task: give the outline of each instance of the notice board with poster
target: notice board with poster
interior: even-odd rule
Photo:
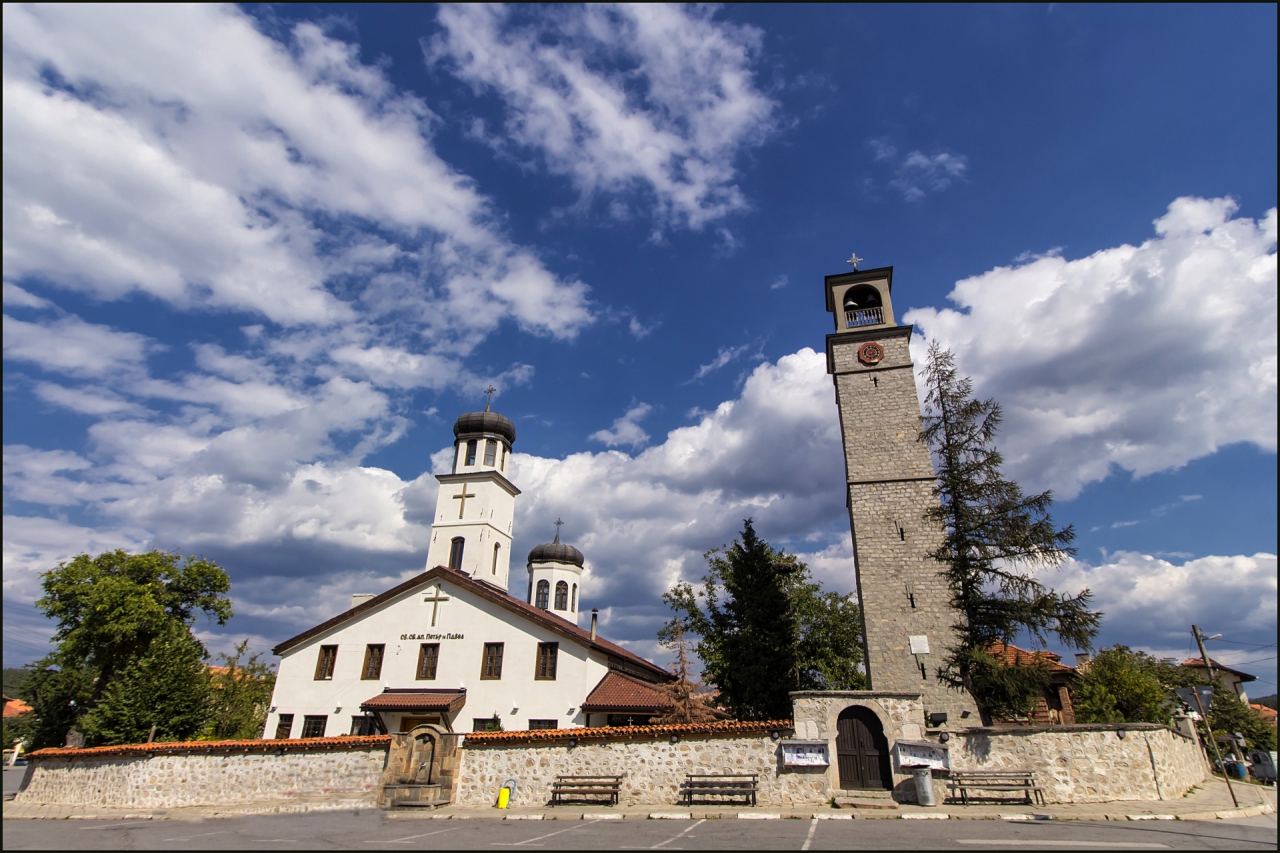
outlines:
[[[827,741],[793,740],[781,740],[781,746],[783,757],[783,763],[785,767],[824,767],[829,766],[829,749]]]
[[[894,743],[892,752],[899,769],[927,767],[934,770],[950,770],[948,747],[939,743],[899,740]]]

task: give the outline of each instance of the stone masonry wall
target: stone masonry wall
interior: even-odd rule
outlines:
[[[1061,726],[1049,728],[979,729],[963,733],[949,743],[953,770],[1033,770],[1050,803],[1088,803],[1121,800],[1166,800],[1179,798],[1206,778],[1206,765],[1198,743],[1164,726],[1126,723],[1123,727],[1081,726]]]
[[[949,605],[949,593],[939,565],[929,556],[943,540],[941,527],[923,516],[937,502],[931,492],[936,478],[927,447],[916,440],[920,429],[919,403],[909,349],[910,327],[890,326],[828,336],[828,345],[840,415],[848,483],[848,501],[858,584],[866,631],[867,665],[871,690],[920,693],[926,713],[947,712],[949,726],[970,726],[980,722],[972,698],[939,682],[935,673],[947,649],[953,644],[957,616]],[[866,342],[876,342],[884,348],[884,359],[874,366],[859,363],[856,352]],[[931,653],[918,659],[909,650],[908,636],[927,636]]]
[[[22,803],[152,809],[191,806],[219,806],[289,799],[302,796],[366,797],[372,807],[388,749],[383,747],[347,751],[289,751],[279,757],[272,753],[244,754],[193,754],[94,756],[32,759],[23,788],[14,801]]]
[[[768,736],[697,739],[681,739],[679,743],[649,740],[580,743],[575,747],[559,744],[464,748],[454,802],[462,806],[483,807],[495,804],[499,788],[510,778],[518,782],[512,806],[537,806],[549,803],[556,775],[624,775],[620,796],[620,805],[676,805],[679,788],[687,773],[759,773],[758,804],[775,806],[825,803],[833,796],[822,768],[781,771],[780,745]]]

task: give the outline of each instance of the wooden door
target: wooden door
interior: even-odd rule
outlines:
[[[867,708],[855,706],[845,709],[840,715],[837,722],[837,759],[841,789],[886,789],[892,787],[892,779],[888,772],[888,750],[882,727],[874,713]]]
[[[414,728],[420,725],[429,724],[440,724],[441,720],[440,715],[436,714],[421,716],[406,716],[401,719],[399,730],[402,732],[409,732]]]

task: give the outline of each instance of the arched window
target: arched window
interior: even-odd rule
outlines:
[[[449,568],[460,571],[462,567],[463,556],[465,541],[464,537],[456,537],[451,540],[451,546],[449,562]]]
[[[501,470],[505,471],[505,464],[508,450],[507,446],[504,442],[502,446],[501,465]]]
[[[477,440],[470,440],[467,444],[467,448],[465,462],[465,466],[474,466],[476,462],[477,446]]]
[[[549,602],[549,583],[545,580],[537,581],[535,606],[542,609],[547,609]]]
[[[486,440],[484,455],[484,464],[488,466],[493,466],[495,461],[496,443],[493,439]]]
[[[560,610],[566,610],[568,606],[568,583],[561,581],[556,584],[555,601],[555,609]]]
[[[499,558],[500,544],[496,543],[493,550],[493,561],[491,570],[491,574],[496,575],[496,571]]]
[[[571,606],[570,608],[571,612],[576,612],[577,608],[577,592],[578,586],[576,583],[572,585],[571,600]]]

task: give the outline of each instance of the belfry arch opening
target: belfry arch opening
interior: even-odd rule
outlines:
[[[845,314],[846,328],[853,328],[884,323],[883,303],[880,292],[876,287],[869,285],[862,285],[851,288],[844,296],[843,307]]]

